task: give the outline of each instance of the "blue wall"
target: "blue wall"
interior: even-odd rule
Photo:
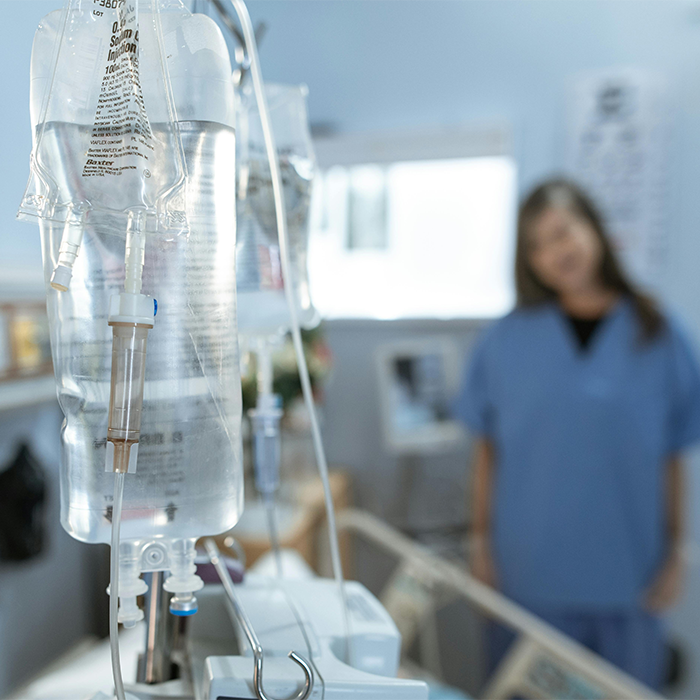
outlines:
[[[277,81],[305,81],[310,87],[311,122],[333,126],[340,131],[368,131],[496,121],[511,124],[522,190],[563,165],[565,91],[572,75],[587,69],[629,65],[661,71],[668,76],[675,105],[671,266],[673,273],[662,287],[670,301],[679,306],[700,330],[700,306],[693,303],[700,293],[700,276],[694,274],[695,227],[700,219],[700,201],[694,192],[700,177],[700,4],[694,0],[569,0],[560,3],[549,0],[389,0],[320,2],[316,0],[253,0],[249,5],[254,21],[265,20],[269,29],[260,49],[266,78]],[[30,135],[27,109],[29,56],[33,31],[40,17],[61,4],[60,0],[0,0],[3,16],[0,47],[1,65],[9,67],[0,77],[3,97],[0,118],[3,166],[0,173],[0,261],[37,268],[40,256],[36,229],[12,221],[26,181]]]
[[[700,220],[700,202],[695,191],[700,179],[700,9],[698,2],[678,1],[514,0],[326,2],[273,0],[249,3],[254,21],[264,20],[270,28],[260,48],[266,77],[271,80],[309,83],[311,121],[333,125],[340,131],[367,131],[497,121],[511,124],[522,190],[564,165],[565,94],[573,74],[590,69],[632,65],[662,72],[668,77],[674,104],[674,160],[671,172],[673,199],[671,217],[671,274],[662,286],[669,300],[680,308],[700,330],[700,306],[694,303],[700,292],[700,276],[695,274],[694,252],[700,253],[694,232]]]

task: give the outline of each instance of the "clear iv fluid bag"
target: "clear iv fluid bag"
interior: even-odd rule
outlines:
[[[242,513],[243,489],[240,449],[240,385],[235,318],[235,209],[231,195],[235,185],[235,122],[229,58],[222,35],[211,18],[191,14],[178,0],[141,0],[136,25],[121,9],[95,11],[96,3],[70,0],[66,10],[46,16],[37,32],[32,59],[33,169],[20,214],[39,217],[47,284],[56,265],[67,222],[81,228],[82,241],[67,292],[47,288],[53,359],[60,404],[65,415],[62,437],[61,521],[73,537],[87,542],[109,542],[114,475],[105,466],[113,330],[108,325],[110,298],[124,290],[125,212],[137,208],[147,222],[142,291],[157,300],[155,327],[149,334],[140,440],[136,473],[126,477],[121,540],[189,539],[230,530]],[[125,82],[103,80],[120,70],[112,52],[137,38],[139,78],[131,71]],[[91,149],[103,149],[103,158],[91,157]],[[75,94],[68,87],[81,83]]]
[[[291,325],[284,287],[271,175],[266,152],[259,111],[249,85],[242,93],[237,108],[238,158],[237,208],[238,235],[237,254],[238,324],[240,334],[265,336],[288,330]],[[267,84],[266,89],[272,125],[279,157],[284,190],[294,291],[301,325],[308,329],[318,324],[319,317],[311,299],[307,266],[310,203],[315,161],[306,108],[307,87]]]

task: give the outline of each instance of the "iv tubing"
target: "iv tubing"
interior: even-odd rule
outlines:
[[[264,341],[258,344],[257,353],[257,375],[258,401],[258,409],[264,405],[260,398],[261,396],[263,401],[268,398],[272,398],[273,386],[273,370],[272,355],[269,341]],[[269,536],[276,567],[278,577],[282,578],[283,572],[275,508],[275,497],[273,492],[263,492],[262,496],[267,516]],[[260,459],[260,455],[256,455],[256,459]],[[279,472],[279,463],[276,468]],[[262,426],[262,430],[267,429]]]
[[[256,349],[257,369],[257,387],[258,395],[266,396],[273,393],[273,375],[274,377],[272,355],[269,341],[266,340],[259,343]]]
[[[113,428],[120,434],[118,442],[113,442],[115,448],[123,442],[128,445],[127,436],[138,443],[142,401],[147,329],[153,326],[150,318],[140,318],[146,309],[151,313],[151,299],[141,294],[145,246],[144,235],[140,230],[138,214],[129,213],[125,251],[125,293],[115,298],[117,315],[110,314],[109,325],[114,327],[112,369],[112,381],[110,389],[110,405],[108,439]],[[114,450],[112,467],[115,471],[110,558],[110,614],[109,618],[110,646],[116,700],[126,700],[122,675],[118,635],[119,613],[120,534],[125,474],[128,470],[129,454]],[[122,366],[124,387],[115,394],[115,388],[120,382],[115,382],[115,350],[117,346],[117,330],[123,330],[124,325],[132,327],[132,331],[141,333],[142,356],[135,376],[133,363],[126,361]],[[112,426],[114,400],[130,410],[135,407],[136,421],[128,417],[125,423],[121,418]],[[131,347],[125,346],[129,352],[121,352],[116,360],[133,359],[134,342],[132,338]],[[135,400],[137,407],[131,405]]]
[[[122,507],[125,473],[115,473],[114,494],[112,512],[112,528],[110,568],[110,613],[109,617],[110,647],[116,699],[125,700],[125,694],[122,676],[118,632],[119,550]]]
[[[311,384],[302,342],[300,327],[293,288],[285,205],[278,157],[265,94],[254,32],[248,11],[243,0],[231,0],[242,27],[251,64],[250,69],[259,110],[268,159],[270,165],[278,229],[282,268],[285,282],[284,286],[291,320],[291,331],[295,349],[304,399],[310,418],[313,441],[320,474],[323,485],[328,522],[330,547],[333,570],[340,591],[345,627],[347,646],[346,651],[349,655],[349,630],[346,600],[334,508],[328,473],[328,467],[314,404]]]
[[[130,213],[127,231],[127,236],[125,250],[125,282],[124,287],[126,293],[135,294],[140,294],[142,289],[142,276],[145,254],[145,237],[140,229],[138,217],[134,213]]]
[[[263,497],[268,523],[268,529],[278,577],[283,578],[283,570],[280,546],[275,509],[275,499],[273,494],[265,494]]]

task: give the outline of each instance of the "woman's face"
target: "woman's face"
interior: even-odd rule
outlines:
[[[527,235],[526,246],[528,260],[532,270],[542,283],[559,295],[585,292],[595,287],[599,280],[599,274],[603,253],[601,241],[590,223],[563,207],[551,206],[534,220]]]

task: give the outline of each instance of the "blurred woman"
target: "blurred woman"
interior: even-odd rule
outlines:
[[[475,351],[456,410],[475,434],[472,571],[481,581],[496,587],[578,641],[652,687],[660,687],[663,665],[663,639],[659,614],[678,598],[681,580],[682,498],[683,490],[682,451],[700,438],[700,373],[689,344],[675,323],[630,283],[618,263],[600,217],[590,201],[574,184],[559,179],[542,184],[524,202],[519,212],[516,263],[517,309],[488,329]]]

